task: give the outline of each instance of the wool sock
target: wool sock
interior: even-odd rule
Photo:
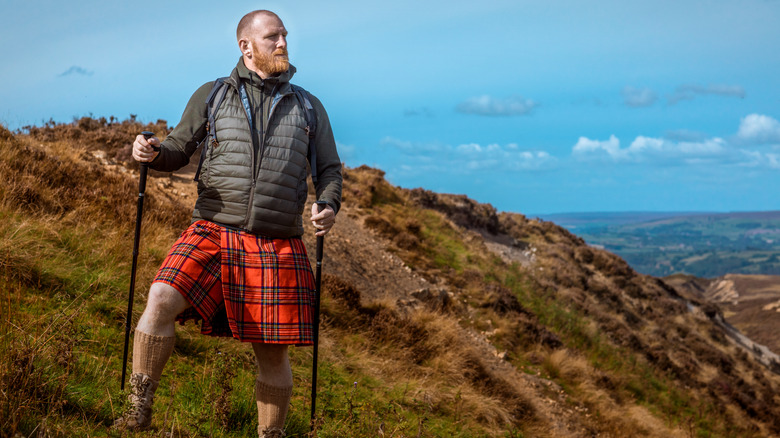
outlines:
[[[154,381],[159,382],[164,367],[171,355],[173,350],[175,337],[158,336],[149,334],[136,330],[133,343],[133,374],[139,373],[145,374],[151,377]]]
[[[258,429],[261,434],[266,429],[274,428],[283,429],[288,411],[292,393],[292,386],[282,387],[273,386],[256,379],[255,384],[255,394],[257,402],[258,412]]]

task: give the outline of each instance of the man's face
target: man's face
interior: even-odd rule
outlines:
[[[254,26],[249,39],[251,43],[252,53],[251,61],[256,69],[268,76],[274,76],[286,72],[289,68],[289,63],[286,40],[287,32],[283,24],[278,18],[271,16],[261,16],[257,21]]]

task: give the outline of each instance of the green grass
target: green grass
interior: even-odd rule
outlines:
[[[4,388],[38,388],[35,393],[20,393],[0,398],[0,430],[25,436],[44,430],[52,436],[103,436],[126,402],[119,389],[129,266],[130,244],[121,242],[114,229],[60,223],[45,217],[36,219],[8,210],[1,212],[5,225],[0,233],[0,258],[5,269],[0,281],[4,295],[0,301],[4,314],[0,326],[0,350],[13,353],[0,361],[0,375]],[[244,437],[256,432],[256,409],[252,391],[255,373],[249,349],[232,340],[201,337],[194,324],[177,330],[177,345],[157,394],[154,430],[137,436],[158,436],[167,430],[176,436]],[[321,419],[319,437],[375,436],[380,426],[388,436],[416,436],[419,430],[426,436],[476,437],[490,435],[477,424],[453,419],[451,415],[408,396],[417,386],[404,389],[361,373],[357,353],[366,341],[353,332],[344,359],[337,364],[321,359],[319,369],[318,415]],[[295,382],[293,406],[288,423],[288,437],[305,436],[309,431],[311,348],[292,348]],[[134,316],[139,317],[150,275],[159,259],[149,254],[160,253],[169,242],[150,242],[142,249]],[[220,409],[208,401],[225,392],[225,382],[230,382],[229,397]],[[27,376],[13,372],[24,359],[30,361]],[[326,301],[324,309],[336,307]]]

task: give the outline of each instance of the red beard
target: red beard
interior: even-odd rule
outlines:
[[[288,55],[286,49],[278,49],[271,54],[261,54],[255,49],[253,53],[252,61],[256,69],[270,76],[274,76],[286,72],[289,68],[289,64]]]

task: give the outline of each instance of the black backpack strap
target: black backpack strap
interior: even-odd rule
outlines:
[[[313,184],[317,185],[317,174],[316,151],[316,146],[313,141],[316,133],[317,123],[316,113],[310,99],[309,94],[306,90],[299,86],[291,84],[291,87],[303,110],[307,125],[306,129],[309,139],[308,157],[310,164]]]
[[[227,76],[216,80],[206,100],[207,106],[207,135],[203,142],[203,146],[197,170],[195,174],[194,181],[198,181],[203,163],[207,155],[208,147],[216,147],[218,143],[215,130],[215,115],[225,96],[228,89],[226,82]]]

